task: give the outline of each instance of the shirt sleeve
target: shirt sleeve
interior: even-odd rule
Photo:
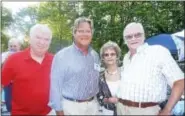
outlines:
[[[16,58],[14,57],[16,56],[12,55],[11,56],[10,55],[4,63],[2,69],[2,78],[1,83],[3,86],[7,86],[13,79],[15,76],[15,69],[14,71],[15,64],[14,63],[16,62],[14,62]]]
[[[52,62],[51,73],[50,88],[50,94],[49,101],[48,105],[52,108],[57,111],[61,111],[63,110],[62,103],[62,87],[64,75],[64,67],[65,67],[62,62],[61,55],[62,54],[56,54],[54,57],[53,61]]]
[[[164,76],[167,80],[168,84],[172,87],[174,82],[176,81],[184,78],[184,75],[182,71],[175,60],[173,58],[168,49],[164,48],[163,47],[160,51],[162,52],[162,58],[161,56],[162,62],[161,61],[162,67],[162,72]]]

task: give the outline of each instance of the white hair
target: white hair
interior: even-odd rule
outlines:
[[[142,24],[137,22],[132,22],[128,24],[127,24],[123,31],[123,38],[126,44],[125,35],[128,30],[128,29],[132,28],[136,28],[145,35],[144,29]]]
[[[9,38],[8,45],[9,46],[13,43],[17,43],[21,46],[22,43],[20,39],[12,38],[10,40]]]
[[[37,24],[33,26],[30,30],[30,38],[34,38],[35,34],[39,32],[37,31],[41,32],[48,33],[50,34],[50,40],[52,37],[52,32],[49,27],[45,24]]]

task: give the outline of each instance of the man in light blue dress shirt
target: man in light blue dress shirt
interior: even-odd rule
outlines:
[[[90,44],[92,39],[93,31],[93,24],[91,20],[87,18],[83,17],[79,17],[81,18],[76,19],[74,25],[73,31],[73,35],[74,43],[70,46],[63,49],[58,52],[54,57],[51,70],[51,76],[50,95],[49,106],[55,110],[57,115],[94,115],[98,114],[98,103],[95,97],[98,92],[98,85],[100,65],[98,64],[100,63],[98,54],[91,48]]]

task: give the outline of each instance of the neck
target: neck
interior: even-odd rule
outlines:
[[[30,48],[30,53],[32,58],[37,62],[41,64],[45,56],[45,54],[42,54],[36,53],[31,49]]]
[[[136,55],[136,49],[130,49],[130,59],[135,53]]]
[[[77,47],[85,54],[89,53],[88,52],[88,46],[84,46],[76,44]]]
[[[118,70],[118,68],[116,64],[112,65],[109,65],[107,68],[108,73],[113,73]]]

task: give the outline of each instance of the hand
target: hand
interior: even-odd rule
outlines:
[[[64,112],[62,111],[56,111],[56,115],[59,116],[64,116]]]
[[[109,97],[111,98],[104,98],[104,102],[109,103],[117,103],[118,102],[118,98],[114,97]]]
[[[109,97],[109,102],[112,103],[117,103],[118,102],[118,98],[116,97],[111,97],[110,99]]]
[[[167,110],[164,109],[160,111],[158,115],[161,116],[159,115],[163,116],[166,115],[170,116],[171,114],[171,112]]]

